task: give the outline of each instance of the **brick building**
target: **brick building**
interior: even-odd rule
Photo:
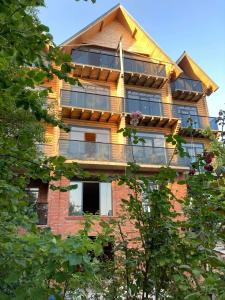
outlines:
[[[218,131],[215,119],[208,116],[206,97],[217,90],[218,86],[211,79],[185,51],[175,63],[120,4],[61,44],[62,50],[72,55],[73,67],[73,76],[79,78],[83,87],[73,86],[57,79],[48,83],[52,88],[48,101],[53,104],[64,122],[71,127],[71,131],[67,133],[55,127],[48,126],[46,132],[46,145],[42,148],[47,155],[62,155],[66,157],[68,162],[75,161],[94,174],[101,172],[108,174],[113,174],[125,172],[126,164],[131,158],[131,150],[130,141],[117,132],[119,128],[130,127],[130,112],[139,111],[143,114],[136,127],[139,136],[145,137],[146,143],[134,146],[134,152],[135,160],[141,165],[140,172],[149,175],[158,171],[161,166],[166,164],[173,154],[173,146],[165,142],[165,135],[173,133],[179,133],[188,141],[184,146],[192,158],[173,157],[171,166],[181,175],[189,169],[191,160],[208,145],[208,140],[201,135],[200,130],[210,126],[213,130]],[[114,182],[108,183],[92,181],[82,182],[75,179],[71,182],[78,185],[78,189],[68,192],[53,191],[39,182],[31,185],[45,216],[40,223],[49,225],[55,233],[64,235],[76,233],[81,226],[83,212],[99,213],[103,218],[117,217],[120,210],[120,199],[127,196],[127,188],[119,186]],[[185,187],[174,184],[171,188],[181,198],[186,192]],[[191,117],[193,124],[194,132],[192,137],[187,129]],[[71,184],[68,180],[63,179],[57,184],[62,185]]]

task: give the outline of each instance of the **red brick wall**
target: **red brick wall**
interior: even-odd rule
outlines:
[[[182,184],[182,185],[178,183],[179,181],[184,179],[185,178],[181,175],[180,175],[175,183],[171,184],[171,188],[170,186],[171,191],[175,196],[178,199],[182,199],[186,196],[187,192],[187,186],[184,184]],[[172,202],[174,209],[177,212],[181,212],[182,214],[182,203],[175,201],[177,200],[172,200]],[[180,220],[184,220],[184,218],[181,214],[181,216],[176,219]]]
[[[75,234],[82,228],[83,217],[75,216],[68,216],[69,198],[69,192],[63,192],[48,190],[48,224],[52,229],[54,233],[64,236]],[[112,182],[112,187],[113,217],[119,216],[121,211],[121,199],[128,199],[129,189],[125,186],[119,186],[116,182]],[[185,196],[186,192],[186,185],[180,185],[177,183],[175,183],[170,186],[172,191],[176,196],[177,198],[181,199]],[[125,226],[123,226],[123,232],[132,236],[136,235],[136,231],[133,226],[130,222],[126,222]],[[173,200],[173,203],[175,210],[179,211],[183,210],[181,204]],[[63,178],[60,182],[54,183],[62,186],[69,185],[69,181],[67,179]],[[100,231],[100,227],[96,221],[93,232],[90,232],[90,235],[96,235],[97,231]],[[102,218],[106,219],[109,217],[104,217]],[[180,180],[181,176],[177,179]]]

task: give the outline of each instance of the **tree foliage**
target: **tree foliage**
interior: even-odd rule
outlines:
[[[37,144],[44,143],[44,125],[48,123],[69,130],[62,122],[45,108],[46,100],[49,90],[38,90],[36,86],[42,86],[46,78],[50,81],[55,76],[72,84],[77,81],[68,75],[71,71],[70,57],[64,54],[55,45],[47,27],[40,23],[36,14],[36,9],[44,4],[44,0],[0,0],[0,177],[0,299],[45,299],[52,294],[58,299],[63,299],[70,292],[75,299],[87,299],[91,289],[97,300],[103,296],[106,299],[150,299],[153,295],[158,299],[210,299],[211,293],[221,300],[225,298],[224,278],[225,264],[215,252],[215,248],[218,242],[224,244],[224,229],[225,197],[224,166],[225,160],[224,143],[219,141],[210,133],[211,152],[203,154],[192,166],[192,170],[182,178],[168,165],[153,176],[144,176],[139,174],[139,166],[133,161],[127,166],[125,174],[107,178],[127,187],[129,191],[126,199],[122,199],[122,212],[120,218],[107,221],[101,220],[102,231],[93,242],[88,236],[91,228],[98,220],[88,217],[79,235],[65,239],[55,236],[48,230],[36,228],[37,215],[30,213],[28,199],[25,189],[32,179],[38,179],[45,183],[50,182],[55,189],[54,182],[64,176],[70,179],[76,176],[81,179],[89,176],[76,164],[66,164],[63,157],[45,158],[38,149]],[[113,261],[101,259],[102,246],[109,242],[114,243],[115,256]],[[171,190],[171,184],[178,184],[188,186],[188,193],[181,202]],[[179,135],[168,136],[168,142],[174,145],[181,156],[185,155],[181,145],[183,141]],[[123,129],[122,133],[136,144],[142,140],[136,136],[136,132]],[[130,235],[126,235],[129,223],[133,224],[134,232]],[[183,212],[174,210],[175,202],[182,204]],[[214,156],[214,162],[209,160]],[[67,190],[68,186],[60,189]]]
[[[73,286],[77,286],[78,279],[77,274],[82,278],[91,273],[94,266],[90,261],[88,254],[91,251],[102,251],[98,244],[90,241],[84,233],[79,236],[64,240],[54,236],[49,230],[42,230],[36,227],[37,213],[31,213],[29,201],[26,188],[32,180],[40,180],[45,183],[50,183],[54,188],[54,181],[58,180],[63,176],[70,178],[77,176],[81,178],[87,174],[75,163],[66,164],[64,157],[55,157],[45,158],[36,145],[45,143],[44,132],[46,123],[68,130],[66,126],[52,113],[45,107],[49,89],[37,89],[48,80],[52,80],[55,76],[74,85],[76,80],[68,75],[71,70],[70,61],[70,56],[64,54],[55,45],[47,27],[38,20],[36,12],[39,7],[44,5],[44,1],[40,0],[0,0],[0,144],[0,278],[0,299],[47,299],[48,295],[53,294],[60,299],[64,298],[67,282],[73,282]],[[82,266],[82,272],[76,272],[77,265]],[[59,187],[66,191],[69,187]]]

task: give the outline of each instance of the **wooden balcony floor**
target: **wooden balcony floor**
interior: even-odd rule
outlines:
[[[202,131],[205,129],[196,129],[184,128],[180,127],[179,130],[178,134],[186,137],[202,138],[206,137],[205,136]],[[216,136],[219,131],[213,130],[213,132]]]
[[[178,120],[177,118],[171,118],[159,116],[153,116],[143,115],[143,117],[140,121],[138,125],[139,126],[157,127],[160,128],[172,128],[177,124]],[[130,124],[130,114],[126,114],[126,124]]]
[[[173,91],[172,94],[173,99],[184,100],[194,101],[198,101],[203,95],[203,93],[187,91],[175,90],[177,91]]]
[[[167,79],[164,77],[157,76],[151,75],[142,74],[129,72],[125,71],[124,76],[124,78],[125,84],[130,85],[134,85],[138,86],[149,87],[158,89],[162,87],[166,81]]]
[[[114,123],[118,124],[119,123],[121,118],[121,114],[117,113],[100,111],[99,110],[85,109],[81,108],[63,107],[62,110],[62,118],[67,118],[79,120],[93,121],[97,122],[101,122]]]
[[[107,68],[98,66],[85,65],[74,63],[73,68],[74,66],[73,75],[75,77],[76,77],[88,79],[97,80],[111,82],[117,82],[118,79],[120,74],[120,70],[112,69]]]

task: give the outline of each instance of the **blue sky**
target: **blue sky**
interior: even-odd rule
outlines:
[[[185,49],[190,55],[210,76],[220,87],[217,91],[208,98],[209,112],[211,116],[216,116],[219,109],[225,109],[225,0],[121,0],[120,2],[171,58],[175,61]],[[91,22],[115,5],[118,4],[118,0],[96,0],[95,4],[81,0],[78,2],[74,0],[46,0],[46,7],[39,10],[39,16],[42,22],[49,27],[56,43],[59,44]]]

